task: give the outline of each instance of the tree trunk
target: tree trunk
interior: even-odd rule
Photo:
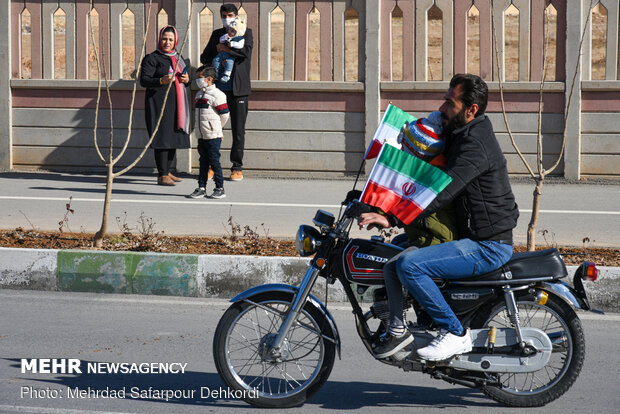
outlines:
[[[108,169],[106,185],[106,192],[103,211],[101,228],[99,230],[95,235],[94,240],[96,248],[101,248],[103,244],[103,240],[107,232],[107,229],[109,217],[110,204],[111,204],[112,189],[114,177],[113,170],[113,164],[111,162],[108,166]]]
[[[530,222],[529,222],[528,226],[527,237],[527,247],[528,251],[534,251],[536,246],[535,240],[536,230],[538,222],[540,205],[540,201],[542,193],[543,182],[544,178],[540,177],[536,177],[536,184],[535,188],[533,192],[533,204]]]

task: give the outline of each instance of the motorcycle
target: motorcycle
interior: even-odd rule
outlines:
[[[220,319],[214,336],[213,353],[217,371],[228,387],[241,391],[245,402],[258,407],[282,408],[301,405],[321,388],[330,375],[341,341],[335,321],[327,308],[311,291],[318,277],[324,277],[328,285],[340,280],[355,316],[357,332],[370,354],[388,325],[388,305],[381,267],[403,248],[385,242],[383,236],[372,236],[370,240],[349,238],[350,229],[361,208],[359,201],[346,199],[343,203],[346,207],[337,220],[333,214],[319,209],[313,220],[315,226],[301,225],[297,233],[296,244],[300,256],[314,255],[299,285],[268,284],[251,288],[233,298],[232,304]],[[515,253],[510,261],[496,271],[467,279],[451,280],[435,280],[445,298],[465,328],[470,328],[473,345],[472,351],[443,361],[426,361],[419,358],[416,350],[429,344],[439,332],[433,321],[405,290],[403,314],[414,312],[416,321],[407,323],[415,341],[381,362],[404,370],[421,372],[450,383],[479,389],[490,398],[508,406],[521,407],[542,406],[558,398],[568,390],[579,375],[585,356],[585,338],[581,323],[573,308],[591,310],[582,281],[597,279],[598,271],[594,263],[585,262],[575,271],[572,287],[560,280],[568,275],[566,267],[556,248],[533,252]],[[370,310],[364,312],[354,293],[352,284],[360,295],[371,289],[373,300]]]

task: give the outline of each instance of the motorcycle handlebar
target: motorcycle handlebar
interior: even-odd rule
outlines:
[[[349,204],[345,213],[346,216],[353,218],[359,217],[362,213],[373,212],[373,207],[361,202],[358,200],[352,200]]]
[[[341,202],[341,205],[347,205],[355,200],[359,200],[361,196],[361,191],[359,190],[352,190],[347,193],[347,194],[345,198],[346,199]]]

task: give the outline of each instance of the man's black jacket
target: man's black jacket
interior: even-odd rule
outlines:
[[[447,137],[444,153],[448,161],[444,171],[454,179],[437,197],[419,217],[420,219],[430,215],[454,200],[459,238],[469,238],[475,240],[496,240],[512,244],[512,230],[516,225],[519,213],[509,181],[505,158],[493,131],[491,121],[484,115],[476,118]]]
[[[248,28],[244,35],[245,42],[243,49],[237,49],[231,48],[229,54],[235,57],[235,61],[232,74],[233,84],[233,89],[232,91],[234,96],[246,96],[250,95],[251,89],[250,77],[251,57],[253,46],[253,39],[252,30]],[[221,28],[213,31],[211,36],[207,44],[200,57],[201,64],[211,65],[213,59],[218,53],[216,48],[221,36],[228,32],[226,28]]]

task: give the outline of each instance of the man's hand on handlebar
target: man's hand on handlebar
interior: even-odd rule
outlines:
[[[391,227],[387,217],[378,213],[374,213],[370,212],[371,213],[362,213],[358,218],[358,224],[360,229],[363,229],[365,226],[369,231],[373,228],[387,228]]]

